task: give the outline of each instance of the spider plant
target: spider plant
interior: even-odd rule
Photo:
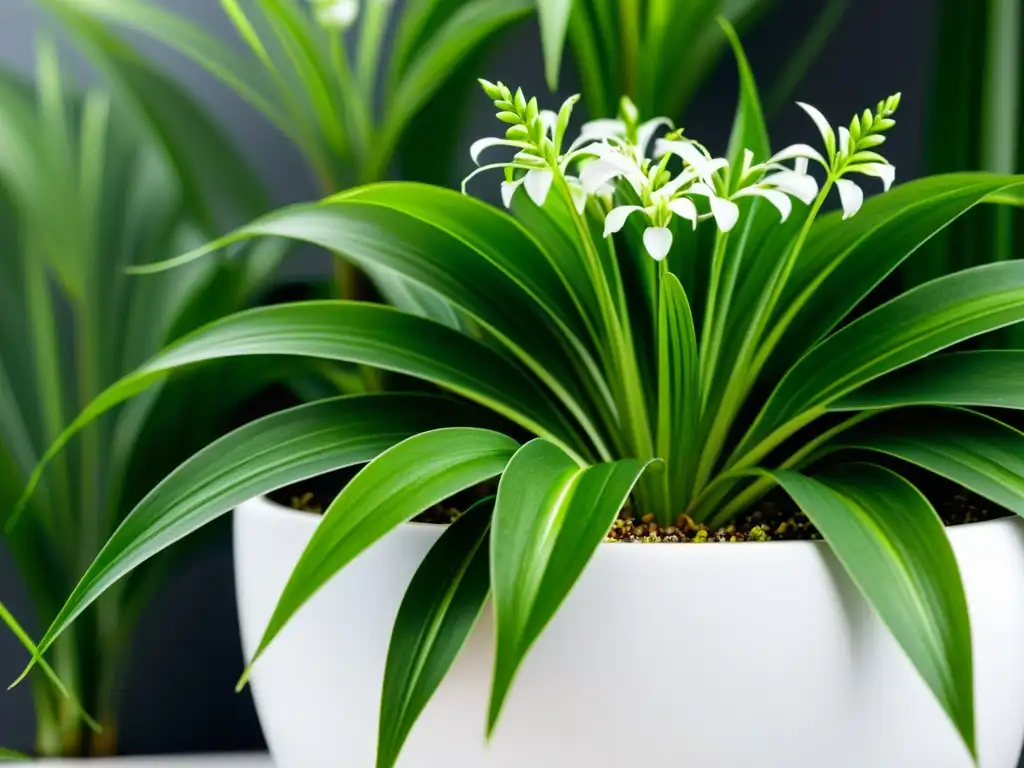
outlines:
[[[241,308],[277,262],[280,245],[262,251],[255,261],[215,261],[150,280],[127,275],[124,270],[159,253],[170,255],[205,240],[215,230],[197,225],[217,199],[212,190],[188,189],[166,161],[169,145],[145,131],[138,114],[100,92],[73,95],[63,80],[58,59],[50,43],[39,45],[37,90],[8,76],[0,76],[0,305],[0,504],[9,511],[46,447],[66,428],[70,415],[179,334],[221,314]],[[177,386],[155,390],[87,430],[55,467],[22,524],[5,532],[8,548],[27,585],[36,615],[47,618],[60,604],[80,571],[162,470],[197,449],[235,393],[241,396],[249,386],[218,373],[217,397],[182,392]],[[102,732],[89,733],[62,690],[41,679],[35,687],[38,754],[47,755],[99,754],[115,750],[117,689],[135,619],[168,566],[164,563],[141,571],[102,602],[96,614],[57,643],[49,678],[59,679],[103,724]],[[191,123],[194,140],[216,138],[198,118]],[[0,606],[0,616],[26,645],[29,637]],[[220,158],[220,168],[230,167],[230,153]]]
[[[868,295],[920,245],[976,205],[1021,205],[1024,178],[985,173],[938,176],[909,183],[866,202],[856,176],[876,177],[888,189],[896,171],[878,152],[894,122],[899,96],[888,97],[835,130],[818,110],[803,104],[821,136],[821,150],[804,143],[772,152],[750,67],[733,35],[742,88],[735,125],[722,158],[662,120],[641,122],[633,103],[623,100],[620,122],[585,126],[579,140],[566,141],[574,97],[555,114],[501,84],[483,83],[507,132],[472,149],[509,148],[502,195],[514,215],[437,187],[404,183],[370,185],[266,216],[214,243],[143,271],[179,268],[232,243],[271,236],[291,237],[335,251],[354,263],[385,267],[440,294],[467,319],[456,329],[387,306],[341,301],[308,302],[247,311],[214,322],[165,349],[97,397],[43,458],[57,461],[65,441],[116,405],[194,363],[260,354],[347,360],[420,377],[465,400],[434,394],[361,395],[316,402],[248,424],[186,461],[140,502],[98,554],[39,644],[41,655],[102,595],[139,564],[252,496],[338,467],[367,464],[331,503],[286,586],[256,654],[254,664],[298,609],[331,577],[395,527],[461,490],[500,476],[495,498],[453,524],[421,567],[396,622],[384,685],[378,766],[392,766],[414,721],[448,670],[490,594],[496,625],[496,660],[488,724],[493,730],[517,669],[623,510],[670,525],[682,514],[714,526],[738,517],[773,487],[793,496],[915,665],[971,751],[975,751],[971,644],[963,589],[941,519],[902,469],[913,464],[955,481],[1019,514],[1024,513],[1024,436],[977,408],[1022,408],[1021,353],[952,350],[965,340],[1024,320],[1024,262],[1002,262],[944,276],[863,312]],[[500,432],[481,424],[479,405],[509,422]],[[822,211],[834,192],[843,210]]]
[[[980,169],[1004,173],[1018,173],[1024,170],[1024,113],[1022,109],[1024,53],[1024,12],[1015,0],[986,0],[967,4],[950,0],[940,1],[925,149],[925,168],[932,173]],[[914,285],[955,270],[991,261],[1018,258],[1022,230],[1019,212],[998,208],[973,214],[944,233],[907,264],[904,276]],[[1002,340],[1020,348],[1024,343],[1019,327],[1002,334]]]

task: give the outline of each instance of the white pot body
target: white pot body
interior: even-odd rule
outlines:
[[[954,729],[916,672],[824,545],[817,542],[783,542],[766,544],[602,545],[563,607],[524,662],[490,746],[483,738],[492,660],[493,634],[489,610],[410,736],[399,768],[966,768],[972,763]],[[326,585],[289,624],[254,669],[253,688],[266,739],[279,768],[373,768],[380,695],[389,636],[405,587],[441,529],[409,524],[382,540]],[[963,576],[972,621],[978,737],[981,768],[1016,768],[1024,733],[1024,522],[1012,519],[955,528],[949,533]],[[320,520],[255,499],[235,512],[235,550],[239,612],[246,654],[252,654],[289,574]]]

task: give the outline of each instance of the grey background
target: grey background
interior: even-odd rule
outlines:
[[[129,754],[260,748],[262,740],[250,697],[231,692],[242,662],[234,607],[229,525],[221,524],[203,547],[193,554],[153,602],[138,631],[122,706],[122,750]],[[836,121],[898,90],[904,93],[899,126],[885,150],[904,180],[917,175],[935,7],[934,0],[853,0],[842,26],[796,96],[817,106]],[[313,198],[314,188],[299,157],[284,138],[229,91],[192,64],[151,43],[146,49],[191,87],[194,93],[227,127],[264,175],[278,204]],[[779,0],[776,14],[745,37],[748,53],[761,82],[768,85],[822,4],[822,0]],[[726,140],[737,93],[732,63],[725,61],[688,116],[686,131],[718,149]],[[544,94],[538,39],[531,22],[504,40],[483,76],[520,85],[529,92]],[[0,0],[0,65],[32,71],[35,40],[45,25],[31,0]],[[28,750],[32,746],[31,702],[26,686],[0,695],[0,745]],[[233,35],[214,0],[163,0],[164,4],[201,21],[207,29]],[[814,140],[813,128],[800,111],[789,108],[772,123],[774,145]],[[19,615],[32,618],[19,583],[0,541],[0,597]],[[0,631],[0,682],[13,679],[24,663],[24,654],[5,633]],[[495,133],[488,103],[481,97],[465,134],[466,140]],[[285,267],[289,278],[323,274],[326,262],[307,254]],[[71,57],[69,62],[79,82],[89,82],[89,73]],[[484,178],[478,192],[489,186]]]

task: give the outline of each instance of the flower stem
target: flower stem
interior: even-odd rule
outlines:
[[[797,237],[781,263],[767,291],[762,294],[762,299],[755,311],[727,384],[726,389],[708,432],[697,473],[697,489],[702,488],[707,482],[721,453],[734,419],[760,372],[760,368],[753,365],[752,359],[760,345],[763,335],[792,272],[815,220],[832,186],[831,175],[819,193]]]
[[[719,232],[713,255],[706,303],[704,320],[701,331],[700,354],[701,382],[701,399],[702,411],[710,391],[717,361],[716,337],[719,345],[722,334],[718,309],[718,296],[729,237],[728,233]]]
[[[615,381],[629,447],[634,453],[636,458],[653,458],[653,442],[647,417],[644,395],[634,348],[628,326],[628,318],[620,317],[605,270],[588,224],[583,215],[577,212],[568,183],[560,172],[555,170],[555,183],[567,206],[586,256],[587,264],[597,289],[598,300],[606,331],[610,340],[610,361],[616,374]]]

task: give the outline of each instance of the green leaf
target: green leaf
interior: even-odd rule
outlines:
[[[79,701],[60,679],[46,661],[40,658],[39,665],[46,677],[75,713],[79,717],[87,724],[90,729],[97,733],[102,731],[101,727],[82,707]],[[2,602],[0,602],[0,623],[4,624],[29,653],[35,658],[41,653],[29,636]],[[7,750],[8,755],[18,755]],[[4,756],[0,752],[0,757]]]
[[[429,380],[482,403],[532,431],[547,433],[546,422],[569,443],[575,442],[571,432],[560,426],[561,417],[535,382],[510,361],[479,342],[440,325],[383,306],[354,302],[319,301],[267,307],[242,312],[211,324],[176,343],[103,392],[76,419],[47,452],[27,488],[23,501],[32,493],[46,465],[76,433],[115,406],[165,378],[171,371],[202,362],[242,356],[291,355],[365,364]]]
[[[544,56],[546,81],[550,90],[555,91],[558,87],[562,58],[571,15],[572,15],[574,0],[536,0],[538,19],[541,32],[542,47]]]
[[[780,311],[790,315],[790,323],[772,358],[772,366],[779,372],[790,365],[838,324],[881,282],[930,238],[976,206],[991,201],[1014,205],[1024,203],[1024,178],[975,173],[940,176],[910,182],[869,200],[855,218],[843,222],[839,213],[820,218],[816,223],[779,304]],[[755,262],[772,262],[765,252]],[[756,289],[756,277],[749,283]]]
[[[396,619],[387,659],[379,724],[377,768],[393,768],[411,729],[458,656],[480,615],[490,591],[488,545],[493,499],[485,499],[472,507],[443,534],[419,567],[404,597]]]
[[[523,446],[510,461],[499,485],[491,536],[491,569],[496,621],[496,656],[487,732],[492,733],[519,666],[534,642],[560,607],[612,525],[649,462],[630,459],[583,468],[553,444],[539,438]]]
[[[12,750],[0,747],[0,762],[28,761],[32,759],[29,756]]]
[[[741,166],[744,150],[748,149],[754,153],[754,163],[762,163],[767,161],[771,154],[771,148],[756,81],[740,40],[734,28],[725,18],[721,16],[719,23],[727,36],[735,56],[740,82],[740,97],[729,143],[728,156],[731,168],[737,168]]]
[[[528,15],[533,0],[467,0],[425,43],[398,82],[387,109],[385,136],[381,140],[382,146],[390,152],[412,119],[445,83],[447,75],[456,70],[461,62],[473,54],[480,44],[491,37],[495,32]]]
[[[956,560],[940,519],[925,498],[911,484],[893,472],[868,464],[849,464],[813,478],[785,471],[771,473],[819,530],[851,578],[905,652],[952,721],[972,755],[976,756],[971,637],[968,611]]]
[[[364,551],[396,527],[458,492],[501,474],[519,446],[514,440],[496,432],[467,428],[447,428],[418,434],[396,445],[373,460],[346,486],[330,506],[291,575],[240,686],[244,684],[253,665],[300,607],[332,577]]]
[[[40,643],[40,653],[44,653],[72,622],[110,587],[148,559],[226,513],[244,501],[310,477],[368,461],[399,442],[422,431],[479,420],[463,405],[435,395],[355,395],[321,401],[280,412],[250,423],[217,440],[174,470],[133,509],[91,564]]]
[[[219,227],[217,213],[227,207],[235,217],[250,218],[269,208],[269,199],[264,186],[235,144],[196,101],[190,93],[111,33],[100,20],[104,15],[105,2],[87,6],[80,0],[44,0],[71,33],[90,59],[117,89],[117,95],[157,138],[184,185],[187,202],[212,236]],[[135,0],[127,0],[119,11],[131,16]],[[167,14],[157,10],[158,18],[151,22],[162,26]],[[166,31],[188,26],[186,22],[178,19]],[[141,18],[150,12],[140,6],[137,10]],[[213,47],[212,40],[202,44]]]
[[[362,187],[343,194],[336,200],[375,204],[398,212],[440,229],[463,244],[470,247],[526,290],[534,300],[564,328],[579,340],[587,337],[571,293],[570,275],[562,271],[562,264],[540,247],[531,233],[514,219],[495,208],[472,198],[432,186],[412,183],[383,183]]]
[[[950,405],[1024,409],[1024,351],[981,350],[932,356],[875,380],[838,399],[829,406],[829,411],[857,411],[907,405]]]
[[[452,215],[438,209],[439,227],[388,206],[360,202],[361,190],[317,204],[293,206],[264,217],[203,248],[140,271],[157,271],[187,263],[238,241],[258,237],[284,237],[311,243],[332,251],[371,271],[378,269],[393,271],[413,282],[428,287],[481,324],[544,383],[570,411],[596,445],[600,440],[592,410],[582,395],[589,387],[579,371],[586,366],[564,347],[565,335],[553,318],[559,311],[540,301],[518,282],[507,263],[493,263],[487,251],[481,252],[459,238],[458,230],[446,231],[442,223]],[[481,205],[449,190],[435,193],[452,211],[461,208],[477,211],[470,216],[480,219]],[[505,262],[515,259],[516,252],[502,250]]]
[[[684,289],[674,274],[666,273],[661,278],[659,309],[658,415],[657,454],[667,464],[664,476],[668,502],[667,511],[684,509],[690,501],[692,456],[697,449],[696,436],[700,407],[700,389],[698,373],[698,351],[693,319]]]
[[[872,424],[860,431],[845,436],[840,440],[843,446],[880,452],[920,466],[965,487],[1007,509],[1024,517],[1024,434],[994,419],[968,411],[956,409],[925,409],[923,413],[909,414],[900,413],[899,423],[880,426]]]
[[[856,320],[831,336],[808,353],[782,379],[735,454],[739,456],[786,425],[806,423],[825,410],[836,400],[878,377],[974,336],[1024,320],[1024,261],[986,265],[938,279],[906,293]]]

